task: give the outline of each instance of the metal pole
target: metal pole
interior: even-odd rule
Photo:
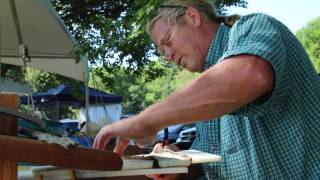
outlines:
[[[82,62],[83,61],[85,69],[86,70],[84,75],[85,79],[84,83],[85,87],[85,113],[86,121],[86,125],[87,129],[86,127],[87,134],[90,134],[90,129],[88,127],[89,121],[90,123],[89,108],[89,89],[88,85],[89,81],[89,70],[88,63],[89,63],[86,57],[81,57]]]

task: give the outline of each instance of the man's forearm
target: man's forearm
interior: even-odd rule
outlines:
[[[142,120],[148,118],[146,124],[150,123],[150,127],[156,126],[160,129],[175,124],[186,123],[190,123],[201,120],[212,119],[233,111],[238,108],[256,99],[268,91],[271,91],[273,86],[273,74],[271,66],[265,61],[252,56],[241,57],[238,59],[234,59],[226,60],[216,65],[205,72],[190,83],[184,88],[179,91],[175,92],[165,99],[149,107],[140,114]]]

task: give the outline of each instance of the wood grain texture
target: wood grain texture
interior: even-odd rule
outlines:
[[[128,177],[125,179],[129,179],[131,180],[131,176],[136,176],[148,174],[168,174],[187,173],[189,168],[185,167],[171,167],[169,168],[163,168],[141,169],[130,170],[114,171],[103,171],[81,170],[74,170],[78,179],[104,178],[111,177]],[[47,179],[52,180],[60,180],[71,179],[70,174],[70,170],[68,169],[61,169],[56,167],[48,166],[45,166],[41,167],[34,167],[32,170],[32,174],[38,176],[40,175],[44,177],[45,180]]]
[[[16,136],[17,134],[17,122],[15,117],[5,114],[1,114],[0,112],[0,134],[11,135]],[[18,100],[18,99],[17,95],[9,94],[0,94],[0,106],[13,110],[17,110],[18,106],[17,102]]]
[[[8,115],[4,114],[0,114],[0,134],[15,136],[17,135],[17,122],[15,117]],[[0,179],[12,180],[17,179],[17,161],[7,160],[0,160]],[[1,106],[12,109],[13,110],[17,110],[18,106],[18,96],[14,94],[0,94],[0,106]],[[0,145],[0,149],[2,148]]]
[[[16,110],[18,109],[18,96],[15,94],[0,94],[0,106],[8,107],[13,109]]]
[[[97,150],[85,148],[74,148],[66,149],[58,145],[54,144],[49,144],[40,141],[15,137],[10,136],[0,135],[0,159],[5,160],[28,162],[47,165],[52,165],[57,166],[63,168],[78,169],[97,170],[120,170],[122,167],[122,161],[120,157],[116,154],[110,151],[102,150]]]
[[[0,179],[3,180],[13,180],[17,179],[17,170],[18,170],[17,166],[17,162],[13,161],[5,160],[1,160],[0,163]]]

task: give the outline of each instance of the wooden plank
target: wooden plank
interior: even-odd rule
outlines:
[[[18,96],[15,94],[0,94],[0,106],[8,107],[13,109],[16,110],[18,109]]]
[[[102,150],[97,150],[85,148],[75,148],[65,149],[59,145],[53,144],[49,144],[40,141],[15,137],[10,136],[0,135],[0,159],[4,160],[8,160],[26,162],[48,165],[52,165],[57,166],[63,168],[78,169],[97,170],[120,170],[122,167],[122,161],[120,157],[116,154],[110,151]]]
[[[116,177],[128,177],[125,179],[129,179],[128,176],[136,176],[148,174],[171,174],[184,173],[188,173],[188,168],[186,167],[172,167],[168,168],[164,168],[142,169],[129,170],[115,171],[104,171],[82,170],[74,170],[78,179],[84,179],[99,178]],[[70,176],[70,170],[68,169],[63,169],[55,167],[49,166],[44,166],[42,167],[34,167],[32,170],[32,174],[36,176],[43,176],[45,180],[46,179],[55,180],[60,180],[71,179]]]
[[[0,163],[0,179],[3,180],[13,180],[17,179],[17,162],[13,161],[5,160],[1,160]]]
[[[142,161],[141,165],[149,166],[147,161],[151,159],[152,160],[156,161],[156,166],[161,168],[172,167],[186,167],[192,165],[190,164],[205,163],[212,162],[216,162],[221,160],[221,156],[196,150],[190,149],[188,150],[176,151],[176,152],[169,150],[165,150],[161,152],[156,153],[144,154],[136,155],[127,157],[127,159],[123,158],[124,166],[123,164],[123,169],[127,168],[128,169],[134,168],[138,168],[139,161]],[[143,160],[147,162],[143,163]],[[151,162],[151,166],[152,168],[152,164]]]
[[[0,115],[0,134],[15,136],[17,135],[17,122],[15,118],[15,117],[9,115],[1,114]],[[17,179],[17,169],[18,169],[17,165],[17,161],[7,160],[0,160],[0,179],[4,179],[9,180]],[[0,106],[1,106],[13,109],[13,110],[17,110],[18,106],[18,96],[14,94],[0,94]]]
[[[16,136],[17,134],[17,123],[15,117],[5,114],[1,114],[0,112],[0,134],[11,135]],[[17,110],[18,106],[18,96],[13,94],[0,94],[0,108],[2,105],[2,107],[13,110]]]

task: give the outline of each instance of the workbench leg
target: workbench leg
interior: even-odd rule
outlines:
[[[37,175],[36,177],[35,175],[35,180],[44,180],[44,177],[41,175]]]
[[[18,169],[17,162],[5,160],[0,160],[0,179],[7,180],[16,180],[17,178],[17,173]],[[0,115],[0,134],[4,135],[8,135],[17,136],[17,123],[16,119],[12,116],[1,114]],[[0,94],[0,106],[11,108],[15,110],[19,109],[18,108],[18,96],[13,94]]]
[[[77,180],[76,170],[75,172],[75,170],[71,170],[69,171],[70,179],[73,180]]]
[[[1,162],[0,160],[0,179],[7,180],[13,180],[17,179],[17,163],[15,162],[6,160],[2,160]]]

